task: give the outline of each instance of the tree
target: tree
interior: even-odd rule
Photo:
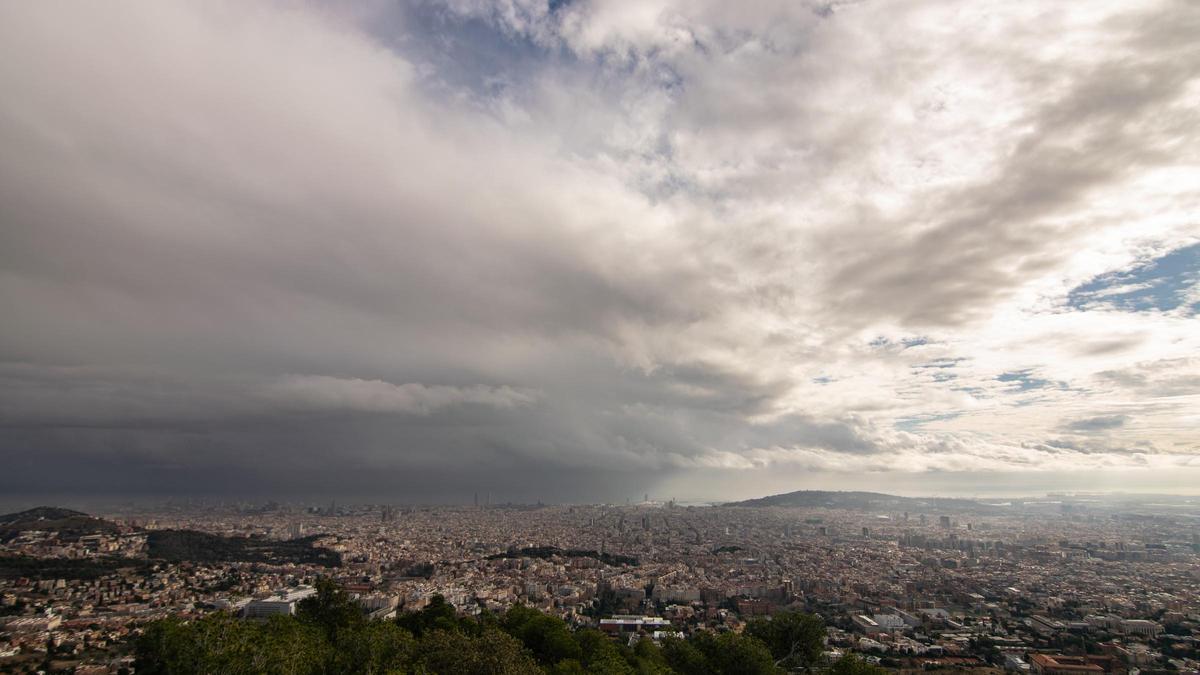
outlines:
[[[663,640],[662,653],[669,668],[681,675],[768,675],[780,672],[776,666],[769,650],[761,641],[753,637],[731,633],[716,634],[702,631],[688,640],[670,638]]]
[[[767,675],[779,672],[771,653],[766,645],[754,637],[732,633],[723,633],[714,637],[712,633],[703,632],[697,635],[695,641],[698,647],[712,671],[718,675]]]
[[[187,623],[174,618],[150,623],[135,643],[137,673],[207,675],[218,673],[234,675],[387,675],[406,672],[422,675],[515,675],[540,672],[562,675],[759,675],[779,673],[772,650],[811,660],[810,647],[821,626],[805,615],[783,615],[770,622],[753,623],[744,634],[703,632],[690,639],[667,638],[660,648],[650,639],[641,639],[631,649],[592,628],[574,631],[562,620],[520,605],[498,617],[488,614],[477,619],[458,617],[454,608],[438,595],[423,610],[388,621],[368,621],[350,597],[330,581],[318,582],[317,593],[301,602],[297,614],[276,616],[264,623],[241,620],[221,611]],[[849,661],[838,666],[853,674],[856,662]]]
[[[331,660],[332,645],[328,643],[323,632],[317,627],[304,625],[292,616],[275,616],[259,628],[257,647],[254,653],[252,672],[269,673],[275,675],[298,675],[321,673]]]
[[[314,628],[303,626],[291,617],[278,617],[265,625],[241,621],[223,612],[218,612],[190,623],[171,618],[149,624],[135,643],[136,666],[139,673],[196,675],[210,673],[298,675],[321,672],[326,645],[323,634]]]
[[[588,672],[578,660],[563,660],[548,669],[549,675],[588,675]]]
[[[829,671],[830,675],[886,675],[888,671],[885,669],[871,664],[853,654],[847,654],[833,663]]]
[[[347,631],[342,634],[336,647],[332,671],[342,673],[360,673],[366,675],[382,675],[397,671],[405,672],[410,668],[416,642],[410,633],[393,622],[373,621],[354,631]]]
[[[582,650],[564,621],[527,607],[516,605],[506,613],[500,624],[505,632],[520,640],[541,664],[549,666],[564,660],[580,660],[583,656]]]
[[[434,630],[423,636],[418,645],[414,671],[432,673],[439,675],[523,675],[540,671],[538,664],[518,640],[496,629],[485,629],[479,637],[470,637],[458,632]]]
[[[758,639],[768,646],[777,666],[790,668],[811,665],[818,660],[822,652],[826,633],[823,621],[818,616],[797,612],[782,612],[768,619],[754,619],[746,625],[745,634]]]
[[[261,647],[259,637],[260,629],[258,625],[243,621],[225,612],[216,612],[188,625],[191,630],[191,636],[198,649],[199,660],[197,664],[199,673],[227,673],[248,674],[256,672],[252,665],[252,658]]]
[[[633,649],[633,663],[635,671],[640,675],[667,675],[672,672],[668,665],[662,649],[653,640],[643,638],[636,643]]]
[[[183,675],[197,672],[199,661],[198,646],[190,634],[190,629],[178,618],[172,617],[149,624],[135,642],[136,672],[152,675],[166,675],[174,672]]]
[[[396,622],[415,636],[419,638],[425,633],[434,630],[453,632],[461,630],[455,607],[445,601],[444,596],[435,593],[431,598],[429,603],[418,612],[405,613],[397,617]]]
[[[318,627],[324,632],[328,640],[336,646],[340,632],[359,628],[367,622],[360,607],[333,581],[327,578],[316,581],[316,593],[298,602],[296,616],[301,622]]]
[[[713,672],[706,661],[704,654],[690,641],[679,638],[667,638],[662,641],[662,652],[665,660],[670,668],[681,675],[712,675]]]
[[[599,675],[632,675],[636,672],[631,662],[636,662],[633,653],[623,649],[607,635],[595,629],[585,628],[575,632],[573,638],[581,651],[581,661],[587,672]]]

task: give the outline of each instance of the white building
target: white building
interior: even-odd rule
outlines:
[[[291,615],[295,613],[298,602],[316,593],[316,589],[306,586],[300,586],[295,588],[283,590],[274,595],[261,599],[257,599],[247,603],[243,611],[245,618],[253,619],[266,618],[276,615]]]
[[[385,619],[394,617],[400,600],[399,596],[394,594],[366,594],[355,597],[356,602],[360,605],[370,618],[374,618]]]
[[[600,629],[609,634],[638,632],[644,629],[651,632],[661,630],[670,626],[670,622],[660,617],[633,615],[614,615],[613,618],[600,619]]]
[[[1030,665],[1017,654],[1007,654],[1005,657],[1005,670],[1012,672],[1025,673],[1030,672]]]
[[[876,624],[886,631],[902,630],[906,628],[907,624],[902,617],[896,614],[887,613],[889,614],[875,614],[872,617]]]

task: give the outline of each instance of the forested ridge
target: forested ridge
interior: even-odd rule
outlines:
[[[34,580],[90,580],[114,573],[121,569],[126,568],[142,572],[146,571],[152,566],[149,561],[123,557],[67,558],[50,558],[19,555],[0,555],[0,579],[15,579],[24,578]]]
[[[592,628],[572,629],[566,622],[531,608],[516,606],[501,614],[485,613],[478,617],[462,617],[438,595],[424,609],[389,620],[368,620],[354,602],[332,582],[321,581],[316,595],[302,601],[295,616],[277,616],[264,623],[243,620],[222,612],[188,622],[175,618],[150,623],[136,642],[137,673],[190,675],[267,673],[282,675],[383,674],[511,675],[534,673],[557,675],[766,675],[800,670],[845,675],[884,672],[851,656],[829,664],[822,659],[824,627],[818,617],[792,611],[749,622],[743,633],[700,632],[688,638],[665,638],[660,645],[646,637],[630,647]]]
[[[284,562],[316,564],[332,568],[341,564],[341,555],[334,551],[313,545],[317,537],[309,537],[291,540],[279,540],[250,537],[231,537],[191,530],[162,529],[149,531],[147,539],[148,557],[175,562],[257,562],[278,564]]]
[[[617,566],[624,565],[636,566],[640,563],[636,557],[581,549],[563,549],[552,546],[537,546],[503,552],[487,556],[487,560],[528,557],[547,559],[555,557],[580,558],[590,558],[595,559],[607,565]]]

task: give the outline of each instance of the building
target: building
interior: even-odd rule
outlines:
[[[739,612],[744,615],[757,616],[766,616],[772,614],[775,609],[775,604],[768,600],[761,598],[737,598],[736,603]]]
[[[863,615],[853,615],[852,620],[856,628],[869,635],[905,630],[908,626],[902,617],[895,614],[876,614],[871,616]]]
[[[1162,626],[1153,621],[1142,619],[1130,619],[1121,621],[1120,625],[1121,631],[1127,635],[1136,635],[1153,638],[1161,634],[1163,630]]]
[[[897,614],[890,613],[884,614],[876,614],[872,615],[873,620],[884,629],[888,631],[905,630],[908,626],[905,620]]]
[[[1066,626],[1060,621],[1040,615],[1033,615],[1027,622],[1035,631],[1044,636],[1051,636],[1066,630]]]
[[[1025,673],[1030,671],[1030,665],[1017,654],[1007,654],[1005,657],[1005,670],[1010,672]]]
[[[658,617],[635,615],[614,615],[613,617],[600,620],[600,630],[611,635],[616,635],[640,632],[644,630],[652,632],[666,629],[670,626],[670,622],[664,618]]]
[[[39,633],[54,630],[60,626],[62,622],[61,616],[48,613],[41,616],[19,617],[8,620],[4,627],[4,631],[12,633]]]
[[[1093,663],[1085,657],[1044,654],[1033,654],[1030,658],[1030,666],[1031,672],[1040,675],[1077,675],[1093,673],[1098,675],[1105,672],[1103,668]]]
[[[701,602],[701,593],[699,588],[691,587],[669,587],[660,585],[656,585],[653,591],[653,597],[656,601],[680,603]]]
[[[394,617],[400,600],[399,595],[389,594],[375,593],[377,594],[361,594],[354,599],[363,609],[369,618],[385,619]]]
[[[265,619],[275,615],[291,615],[295,613],[298,602],[317,593],[313,587],[301,586],[293,589],[286,589],[266,598],[254,600],[246,605],[243,611],[244,618],[255,619]]]

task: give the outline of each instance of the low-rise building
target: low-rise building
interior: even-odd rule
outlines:
[[[277,615],[291,615],[295,613],[297,604],[305,598],[315,594],[316,590],[311,587],[303,586],[292,589],[286,589],[266,598],[253,600],[244,607],[243,614],[246,618],[255,619],[264,619]]]

